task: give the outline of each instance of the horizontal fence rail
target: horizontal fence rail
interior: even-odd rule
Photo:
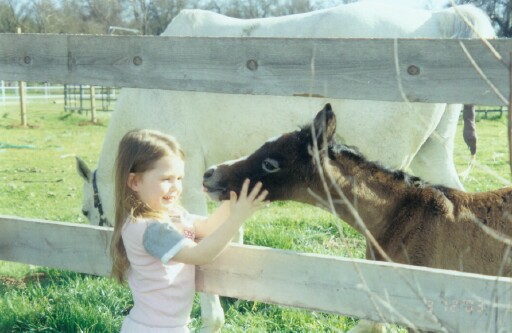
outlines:
[[[477,39],[311,39],[277,38],[232,38],[128,36],[59,35],[45,34],[0,34],[0,79],[110,86],[242,94],[321,96],[333,98],[396,101],[458,103],[489,105],[506,105],[509,92],[509,68],[512,40],[504,39],[491,40],[488,45]]]
[[[408,324],[413,323],[417,328],[449,332],[512,332],[512,279],[494,277],[404,265],[343,258],[324,255],[307,254],[254,246],[231,245],[214,263],[197,267],[196,290],[242,299],[272,303],[381,321]],[[12,261],[45,266],[104,276],[109,275],[110,267],[108,249],[112,228],[30,219],[0,215],[0,260]]]

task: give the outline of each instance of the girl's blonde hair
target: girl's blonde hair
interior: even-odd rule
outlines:
[[[115,175],[115,214],[114,229],[110,248],[110,252],[112,260],[112,276],[121,283],[125,280],[125,273],[130,266],[121,234],[123,227],[129,216],[136,217],[150,217],[158,215],[140,201],[135,193],[128,185],[128,178],[130,173],[143,173],[153,168],[156,161],[165,156],[168,156],[173,154],[184,160],[184,153],[175,138],[155,130],[134,129],[126,133],[119,144],[117,156],[114,169]]]

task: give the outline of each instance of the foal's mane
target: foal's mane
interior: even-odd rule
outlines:
[[[390,178],[397,182],[401,182],[411,187],[420,188],[433,188],[447,194],[451,189],[443,185],[435,184],[431,184],[419,177],[410,174],[402,170],[387,168],[377,161],[369,161],[359,150],[356,146],[351,146],[337,142],[336,141],[334,136],[328,143],[327,152],[327,157],[331,160],[337,162],[338,165],[343,165],[343,161],[340,159],[348,159],[357,164],[362,168],[373,174],[380,172],[390,176]],[[312,130],[312,124],[302,126],[298,132],[300,142],[311,142],[313,133]]]
[[[373,174],[380,172],[390,176],[395,182],[402,182],[411,187],[422,188],[431,187],[444,192],[449,189],[447,187],[440,185],[433,185],[418,177],[401,170],[396,170],[390,169],[384,166],[379,162],[375,161],[370,161],[359,151],[357,147],[346,145],[332,141],[329,145],[327,150],[329,159],[338,163],[336,164],[343,164],[343,159],[347,159],[357,164],[362,169],[364,169]]]

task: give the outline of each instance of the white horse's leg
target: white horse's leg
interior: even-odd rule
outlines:
[[[219,296],[210,294],[199,293],[200,297],[202,322],[201,331],[203,333],[220,332],[225,322],[224,312],[220,302]],[[240,228],[239,232],[235,236],[232,241],[233,243],[243,244],[243,228]]]
[[[358,324],[353,328],[346,333],[385,333],[387,332],[385,324],[373,322],[368,320],[360,320]]]
[[[453,158],[454,144],[454,139],[461,108],[461,105],[448,105],[446,110],[434,132],[430,136],[414,158],[410,166],[412,173],[433,184],[440,184],[454,188],[460,189],[464,189],[456,171]]]
[[[203,171],[199,166],[204,165],[203,161],[199,162],[195,161],[192,156],[187,156],[187,175],[184,179],[184,190],[181,197],[182,202],[185,208],[191,213],[204,216],[208,216],[206,196],[202,191],[202,181]],[[202,325],[200,331],[206,333],[212,333],[219,332],[223,326],[225,321],[224,316],[224,312],[220,302],[219,296],[205,293],[199,293],[200,299]]]
[[[223,309],[220,302],[219,296],[210,294],[199,293],[200,297],[201,311],[202,322],[201,331],[203,333],[219,332],[224,325],[225,321]],[[232,240],[234,243],[243,244],[243,230],[242,227]]]
[[[203,293],[199,293],[200,298],[202,326],[201,327],[200,332],[205,333],[209,333],[220,332],[225,322],[224,317],[224,312],[220,302],[219,296],[210,294]]]

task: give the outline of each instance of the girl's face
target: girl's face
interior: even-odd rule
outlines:
[[[148,170],[143,173],[130,173],[128,181],[128,185],[132,190],[136,192],[140,200],[155,210],[163,212],[168,212],[177,205],[182,189],[182,182],[184,175],[184,161],[174,154],[163,157],[155,162],[153,169]]]

